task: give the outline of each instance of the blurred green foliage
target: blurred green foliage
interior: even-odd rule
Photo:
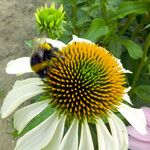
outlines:
[[[63,4],[66,15],[66,22],[65,33],[60,39],[66,43],[72,39],[72,33],[80,37],[88,39],[104,47],[108,50],[122,62],[124,67],[134,73],[128,74],[127,77],[128,86],[132,86],[132,90],[130,92],[131,99],[135,106],[139,107],[138,102],[140,98],[140,106],[145,105],[150,101],[150,53],[148,53],[149,48],[150,44],[150,0],[128,0],[130,1],[122,0],[63,0],[57,0],[58,5]]]
[[[0,89],[0,98],[3,98],[5,94],[5,91],[2,89]]]

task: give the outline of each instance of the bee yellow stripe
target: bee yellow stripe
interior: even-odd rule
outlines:
[[[39,47],[40,48],[46,50],[51,50],[51,46],[47,43],[42,43],[44,44],[40,44]]]
[[[49,61],[42,61],[44,62],[31,66],[32,70],[35,70],[33,71],[37,72],[43,69],[49,65]]]

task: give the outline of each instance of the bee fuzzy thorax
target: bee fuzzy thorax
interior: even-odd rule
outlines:
[[[39,49],[44,50],[51,50],[52,46],[48,43],[42,43],[44,44],[39,44]]]
[[[49,43],[43,42],[45,43],[40,43],[37,47],[37,48],[33,53],[31,56],[31,60],[30,62],[32,70],[40,76],[38,77],[44,78],[47,74],[48,70],[50,69],[50,65],[52,61],[52,58],[64,58],[58,54],[59,52],[58,53],[58,48],[54,47]]]

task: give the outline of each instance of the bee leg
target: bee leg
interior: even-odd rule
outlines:
[[[64,56],[62,55],[57,54],[53,53],[52,56],[52,57],[59,58],[64,58]]]
[[[37,73],[38,74],[40,78],[44,78],[46,73],[44,68],[43,70],[41,70],[35,73]]]

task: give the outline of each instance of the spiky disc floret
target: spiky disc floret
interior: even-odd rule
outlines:
[[[46,92],[52,96],[51,104],[61,113],[65,113],[67,116],[76,117],[80,119],[86,118],[89,120],[91,120],[108,115],[108,112],[113,110],[119,105],[122,100],[122,95],[124,94],[125,86],[124,88],[125,80],[124,75],[122,69],[118,64],[115,58],[105,49],[96,45],[83,42],[76,42],[69,45],[60,51],[64,54],[64,59],[57,59],[53,60],[53,64],[49,69],[48,76],[45,81],[47,87]]]

